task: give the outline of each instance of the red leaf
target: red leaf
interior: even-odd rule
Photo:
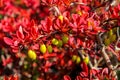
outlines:
[[[8,77],[4,76],[4,80],[18,80],[18,76],[15,75],[15,76],[12,75]]]
[[[2,59],[3,66],[5,66],[13,61],[12,60],[11,58],[6,58],[8,59]]]
[[[39,48],[39,44],[33,44],[35,45],[31,46],[31,49],[36,50],[40,49]]]
[[[113,80],[117,80],[114,78],[110,79]]]
[[[102,71],[102,75],[104,75],[108,74],[108,68],[104,68]]]
[[[31,35],[35,40],[38,36],[38,27],[36,26],[31,26]]]
[[[47,28],[49,28],[49,30],[52,25],[52,20],[48,17],[46,18]]]
[[[72,14],[72,18],[74,22],[77,22],[78,16],[78,14]]]
[[[14,48],[13,47],[12,52],[17,53],[18,52],[18,48],[16,48],[18,47]]]
[[[9,80],[14,80],[14,76],[12,74],[9,78]]]
[[[65,63],[64,58],[63,60],[62,58],[60,63],[62,67],[63,65],[64,67]]]
[[[69,21],[70,15],[71,14],[67,11],[66,10],[63,14],[63,17],[64,15],[66,20],[66,17]]]
[[[17,41],[14,41],[13,45],[14,43],[14,46],[18,46],[19,42],[20,41],[15,40]]]
[[[53,27],[53,29],[58,30],[59,30],[59,29],[58,25],[54,24]]]
[[[23,39],[24,39],[24,36],[22,27],[20,26],[18,31],[16,33],[18,38]]]
[[[85,72],[81,72],[80,75],[82,77],[88,77],[87,73]]]
[[[98,77],[99,71],[100,70],[92,69],[90,71],[90,77],[91,79],[93,75],[97,77]]]
[[[87,13],[90,9],[90,7],[86,6],[81,6]]]
[[[73,0],[61,0],[63,1],[65,5],[69,6],[70,4]]]
[[[13,30],[12,26],[8,25],[9,26],[4,26],[3,29],[3,31],[8,32],[12,32]]]
[[[77,45],[76,45],[78,49],[80,45],[82,45],[83,42],[78,38],[77,39]]]
[[[81,66],[83,70],[84,73],[85,71],[88,76],[88,67],[86,63],[84,61]]]
[[[82,80],[84,79],[80,76],[78,76],[77,75],[76,80]]]
[[[14,80],[20,80],[17,78],[20,78],[16,75],[14,75]]]
[[[42,20],[41,22],[41,26],[42,30],[49,33],[52,27],[52,22],[50,18],[46,18],[46,20]]]
[[[46,0],[48,4],[52,4],[53,0]]]
[[[13,45],[13,40],[7,37],[4,37],[4,42],[8,45]]]
[[[67,75],[65,75],[64,78],[64,80],[71,80],[71,78]]]
[[[4,76],[4,80],[8,80],[8,77],[6,76]]]
[[[70,36],[69,39],[68,43],[70,43],[68,44],[74,48],[76,47],[75,42],[75,41],[74,37]]]

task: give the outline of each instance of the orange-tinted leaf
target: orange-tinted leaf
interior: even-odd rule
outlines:
[[[70,5],[73,0],[63,0],[64,4],[68,6]]]

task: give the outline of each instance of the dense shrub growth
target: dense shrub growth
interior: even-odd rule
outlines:
[[[7,80],[117,80],[120,75],[119,68],[120,70],[120,41],[119,43],[120,37],[120,28],[119,30],[120,22],[120,7],[119,0],[0,0],[0,78]]]

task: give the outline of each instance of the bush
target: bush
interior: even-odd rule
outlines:
[[[109,1],[99,0],[41,0],[1,0],[0,11],[0,53],[1,51],[0,58],[0,72],[1,78],[4,78],[6,80],[63,80],[61,79],[68,80],[95,80],[93,79],[102,80],[115,80],[119,79],[119,73],[120,51],[119,39],[120,31],[119,27],[120,25],[120,5],[118,0]]]

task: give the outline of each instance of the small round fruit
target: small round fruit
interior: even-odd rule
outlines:
[[[63,16],[61,14],[58,18],[62,21],[63,21]]]
[[[76,60],[76,64],[79,64],[81,62],[81,58],[78,56]]]
[[[49,44],[47,48],[49,53],[52,53],[53,50],[51,44],[50,46]]]
[[[77,14],[79,14],[81,16],[82,15],[82,11],[78,11]]]
[[[58,45],[58,47],[62,47],[63,43],[62,40],[59,40],[58,43],[57,47]]]
[[[44,54],[45,52],[46,54],[46,46],[47,45],[44,44],[40,45],[40,52]]]
[[[63,43],[67,43],[69,39],[67,35],[64,35],[62,38]]]
[[[52,44],[54,45],[58,45],[59,41],[58,43],[58,40],[55,38],[52,39]]]
[[[35,51],[31,50],[28,50],[28,54],[27,54],[30,59],[35,60],[36,60],[36,56],[37,58]]]
[[[77,57],[78,56],[74,55],[72,57],[72,61],[76,61]]]
[[[82,60],[87,64],[89,63],[89,57],[86,57]]]

